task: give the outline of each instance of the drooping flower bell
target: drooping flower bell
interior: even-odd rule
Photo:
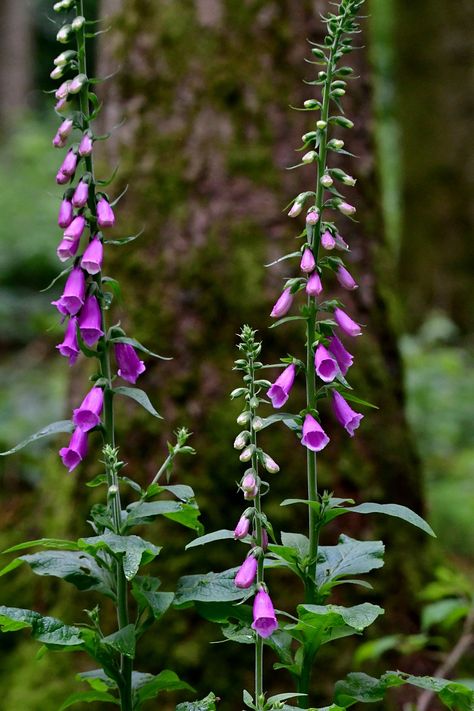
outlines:
[[[288,312],[291,307],[293,300],[293,296],[289,287],[282,292],[282,293],[274,305],[270,315],[273,318],[279,318],[283,316]]]
[[[97,299],[94,295],[91,295],[86,298],[84,305],[79,314],[78,322],[82,339],[88,346],[92,347],[104,333],[102,329],[101,311]]]
[[[250,528],[250,520],[244,513],[240,518],[234,530],[234,539],[239,540],[243,539],[248,535]]]
[[[266,453],[262,453],[263,465],[267,472],[274,474],[280,472],[280,467],[271,456]]]
[[[335,239],[330,230],[326,229],[321,236],[321,246],[328,251],[334,249],[335,245],[336,244]]]
[[[103,197],[101,197],[98,202],[97,207],[97,222],[99,227],[103,228],[112,227],[115,222],[115,216],[111,206],[107,200]]]
[[[310,274],[315,268],[316,264],[315,259],[311,250],[308,246],[304,250],[300,263],[300,267],[301,271]]]
[[[58,300],[51,302],[55,306],[62,315],[76,315],[84,304],[84,300],[86,288],[85,274],[80,267],[75,267],[71,272],[66,282],[62,295]]]
[[[319,220],[320,215],[319,214],[318,210],[315,208],[311,208],[308,212],[306,216],[306,223],[308,226],[312,226],[316,225]]]
[[[290,363],[272,385],[266,393],[272,402],[273,407],[277,409],[282,407],[287,401],[296,376],[296,366]]]
[[[61,203],[58,215],[58,226],[63,229],[66,229],[71,223],[73,219],[73,210],[71,200],[64,198]]]
[[[316,270],[310,276],[308,280],[305,288],[306,292],[309,296],[317,296],[321,294],[323,290],[323,288],[320,276]]]
[[[57,131],[57,133],[61,138],[65,139],[71,134],[73,127],[73,120],[69,118],[67,118],[62,122]]]
[[[76,362],[80,352],[77,339],[77,318],[70,318],[68,323],[62,343],[58,344],[56,347],[61,355],[69,359],[69,365],[72,366]]]
[[[324,431],[319,423],[312,415],[308,413],[305,418],[303,425],[301,443],[312,451],[320,451],[326,447],[330,440],[328,436]]]
[[[336,322],[343,332],[350,336],[354,337],[362,335],[362,331],[360,325],[354,321],[341,309],[337,307],[334,311],[334,315]]]
[[[243,562],[235,576],[234,581],[236,587],[243,589],[249,588],[254,582],[257,574],[258,562],[254,555],[250,554]]]
[[[62,164],[59,170],[60,173],[69,177],[72,177],[76,171],[78,159],[77,154],[71,148],[66,155]]]
[[[92,154],[93,147],[93,140],[90,134],[86,132],[83,135],[80,142],[78,150],[80,157],[86,157]]]
[[[86,221],[84,215],[77,215],[72,221],[65,231],[62,237],[66,240],[69,240],[73,242],[81,238],[86,225]]]
[[[315,363],[315,370],[320,379],[327,383],[332,381],[337,375],[339,371],[337,360],[333,356],[321,342],[316,348],[314,361]]]
[[[76,255],[79,247],[80,242],[80,238],[73,241],[66,239],[62,239],[56,250],[57,255],[60,261],[64,262]]]
[[[356,208],[352,205],[346,202],[342,201],[337,206],[340,212],[345,215],[347,216],[351,216],[356,213]]]
[[[83,208],[87,204],[89,193],[89,184],[85,180],[81,180],[78,184],[74,192],[72,199],[72,205],[76,208]]]
[[[333,407],[335,415],[340,424],[342,425],[351,437],[354,435],[354,431],[358,428],[363,417],[363,415],[354,411],[349,405],[343,396],[338,392],[334,390],[332,394],[333,402]]]
[[[102,412],[104,400],[104,394],[102,388],[98,387],[93,387],[84,399],[79,408],[74,409],[73,414],[73,421],[75,425],[83,431],[87,432],[100,424],[100,416]]]
[[[249,500],[254,499],[258,493],[258,484],[253,472],[248,472],[250,473],[244,475],[240,485],[242,490],[244,493],[244,499]]]
[[[351,353],[347,351],[342,343],[338,337],[334,334],[331,338],[329,342],[329,349],[337,361],[341,373],[345,376],[348,370],[353,363],[354,359]]]
[[[78,428],[76,428],[73,433],[68,446],[60,449],[59,453],[64,465],[68,470],[70,472],[74,470],[83,459],[87,456],[88,446],[87,433]]]
[[[87,273],[94,275],[100,272],[102,268],[103,256],[103,245],[101,240],[96,236],[88,245],[83,255],[81,262],[82,267]]]
[[[134,349],[131,345],[123,343],[116,343],[114,346],[115,357],[118,365],[118,375],[125,380],[133,384],[135,384],[140,374],[142,374],[146,369],[145,365],[138,357]]]
[[[343,265],[339,265],[339,266],[336,272],[336,276],[339,283],[342,287],[348,290],[354,290],[358,288],[358,284],[355,281],[350,273]]]
[[[278,625],[273,604],[269,595],[265,590],[261,589],[257,593],[254,600],[253,609],[253,620],[252,627],[261,638],[269,638],[278,627]]]

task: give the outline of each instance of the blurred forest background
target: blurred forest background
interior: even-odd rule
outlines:
[[[101,128],[108,130],[125,120],[98,156],[103,177],[119,166],[115,195],[128,183],[129,189],[118,209],[117,237],[144,230],[143,237],[108,256],[107,269],[121,281],[124,298],[115,309],[133,335],[155,351],[174,357],[170,363],[149,363],[143,386],[167,420],[157,423],[134,409],[119,411],[121,454],[138,480],[149,481],[164,457],[166,441],[178,424],[191,428],[197,456],[178,464],[176,479],[195,488],[206,530],[233,527],[241,507],[234,486],[242,471],[232,446],[237,408],[227,394],[239,384],[232,370],[237,332],[244,321],[259,329],[268,363],[303,345],[300,332],[292,327],[268,331],[268,315],[284,272],[262,268],[290,247],[294,228],[281,210],[298,191],[307,189],[308,169],[288,172],[301,134],[309,129],[312,115],[289,110],[312,95],[301,80],[313,78],[306,41],[322,31],[317,13],[328,8],[326,0],[86,0],[87,12],[112,28],[96,43],[93,63],[100,76],[118,72],[98,89],[105,102]],[[334,446],[322,460],[322,485],[355,499],[402,502],[425,515],[439,536],[432,544],[400,523],[352,521],[347,532],[360,536],[381,535],[387,544],[386,567],[374,577],[373,601],[386,600],[387,616],[371,634],[409,633],[413,644],[382,657],[382,666],[431,674],[460,632],[454,625],[438,645],[417,652],[421,592],[440,566],[456,571],[473,591],[474,420],[473,301],[474,154],[472,150],[474,5],[468,0],[416,0],[369,0],[363,38],[365,49],[350,59],[361,76],[346,104],[357,128],[344,138],[362,159],[348,168],[359,179],[356,192],[360,221],[343,234],[352,247],[353,271],[361,284],[350,310],[369,327],[357,347],[356,386],[360,395],[381,407],[368,413],[354,443],[333,431]],[[0,448],[8,448],[45,424],[66,417],[84,390],[85,369],[69,370],[54,348],[62,332],[49,293],[40,292],[59,271],[55,251],[60,234],[56,222],[59,192],[53,179],[61,156],[50,146],[57,122],[52,109],[50,73],[57,48],[50,0],[2,0],[0,7]],[[87,535],[85,517],[92,500],[83,484],[98,472],[96,463],[66,475],[56,454],[61,442],[46,441],[0,463],[0,548],[43,536]],[[213,688],[223,699],[222,711],[240,708],[240,689],[251,680],[251,649],[210,643],[218,638],[218,630],[189,611],[170,613],[164,624],[148,637],[137,667],[155,672],[164,667],[174,668],[203,695]],[[75,686],[73,675],[85,662],[80,657],[49,654],[36,661],[36,646],[24,635],[0,637],[0,694],[2,711],[53,711]],[[1,579],[1,602],[79,621],[84,601],[68,584],[37,578],[23,569]],[[237,565],[239,552],[225,541],[192,557],[182,551],[190,536],[169,524],[159,524],[152,539],[167,546],[156,570],[170,590],[179,575]],[[289,433],[267,430],[266,448],[282,466],[266,505],[277,528],[292,529],[291,514],[277,505],[284,496],[304,494],[304,457],[293,449]],[[352,665],[353,646],[343,640],[321,691],[330,696],[332,682]],[[273,584],[278,606],[289,608],[298,600],[283,578]],[[367,661],[362,670],[377,671],[377,662]],[[457,676],[473,676],[461,665]]]

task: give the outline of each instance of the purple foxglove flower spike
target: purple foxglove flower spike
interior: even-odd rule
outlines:
[[[61,355],[68,358],[70,367],[75,364],[80,352],[77,340],[77,334],[76,330],[77,322],[77,318],[71,318],[68,323],[63,342],[57,345],[56,347],[59,351]]]
[[[321,238],[321,245],[324,249],[329,250],[330,250],[334,249],[335,245],[336,244],[335,239],[331,232],[329,230],[325,230],[322,235]]]
[[[234,539],[239,539],[240,540],[244,538],[248,535],[250,528],[250,521],[248,517],[244,515],[242,515],[237,524],[234,530]]]
[[[310,296],[317,296],[321,294],[323,290],[322,282],[319,275],[316,270],[309,278],[306,285],[306,293]]]
[[[73,210],[71,202],[67,199],[63,199],[60,206],[58,217],[58,226],[63,229],[66,229],[71,223],[73,219]]]
[[[301,443],[312,451],[320,451],[326,447],[330,440],[316,419],[312,415],[308,413],[305,418],[303,425],[302,438]]]
[[[125,380],[135,385],[137,378],[146,370],[144,363],[138,357],[134,349],[131,345],[122,343],[116,343],[114,347],[115,355],[118,367],[118,375]]]
[[[115,217],[112,208],[108,202],[105,198],[101,197],[98,202],[97,207],[97,220],[98,224],[101,228],[112,227],[115,222]]]
[[[67,239],[63,239],[58,246],[56,252],[58,257],[61,262],[64,262],[76,255],[79,247],[80,242],[80,238],[73,241]]]
[[[80,312],[78,321],[82,339],[88,346],[92,347],[104,333],[101,326],[101,311],[96,297],[92,295],[87,298]]]
[[[341,424],[352,438],[354,435],[354,430],[358,428],[363,417],[363,415],[354,411],[340,393],[334,390],[332,394],[333,402],[333,407],[335,415],[340,424]]]
[[[307,225],[312,226],[316,225],[319,220],[319,215],[320,217],[318,210],[315,208],[313,208],[307,213],[306,220]]]
[[[73,242],[81,238],[82,235],[85,228],[86,222],[84,215],[79,215],[74,218],[70,224],[66,229],[63,235],[63,239],[72,241]]]
[[[334,334],[329,341],[329,349],[333,355],[336,359],[340,369],[341,373],[345,376],[348,370],[353,363],[354,358],[345,348],[339,338]]]
[[[296,366],[293,364],[289,364],[277,379],[271,386],[267,392],[268,397],[271,399],[273,407],[277,409],[282,407],[287,401],[296,376]]]
[[[88,133],[84,133],[82,137],[80,142],[78,151],[80,156],[85,157],[91,155],[93,147],[93,141],[91,137]]]
[[[87,434],[78,428],[73,433],[68,446],[61,449],[59,452],[64,465],[67,468],[69,472],[73,471],[78,465],[87,455],[88,447]]]
[[[331,382],[335,378],[339,371],[337,360],[332,355],[323,344],[319,344],[315,352],[315,366],[316,372],[320,379],[326,382]]]
[[[72,200],[72,205],[76,208],[81,208],[85,206],[87,202],[89,193],[89,185],[86,181],[81,180],[78,184],[73,195]]]
[[[79,408],[73,410],[73,421],[76,426],[83,431],[87,432],[100,424],[100,416],[103,408],[104,396],[102,388],[98,387],[93,387],[84,399]]]
[[[344,288],[350,290],[354,290],[358,288],[358,284],[357,284],[348,270],[343,266],[339,264],[336,274],[337,279],[340,285]]]
[[[244,561],[240,567],[234,579],[235,586],[242,589],[247,589],[254,583],[257,573],[258,564],[257,560],[253,555],[249,555]]]
[[[103,256],[103,245],[100,239],[96,236],[88,245],[82,257],[81,264],[82,268],[91,275],[94,275],[100,272],[102,268]]]
[[[73,316],[77,314],[83,305],[84,301],[86,286],[85,277],[84,273],[80,267],[76,267],[71,272],[66,282],[63,293],[59,300],[50,303],[56,306],[59,312],[64,315],[69,315]]]
[[[73,176],[76,170],[78,159],[76,154],[71,148],[68,152],[59,170],[59,172],[70,177]]]
[[[315,268],[316,264],[315,259],[312,252],[310,248],[306,247],[304,251],[301,259],[300,266],[301,271],[307,273],[311,273]]]
[[[269,595],[265,590],[259,590],[255,597],[253,607],[253,620],[252,627],[260,637],[267,638],[271,636],[274,631],[278,628],[278,625],[273,604]]]
[[[282,292],[282,293],[277,301],[274,305],[270,316],[274,318],[279,318],[283,316],[288,312],[291,307],[293,300],[293,296],[289,287]]]
[[[247,500],[253,499],[257,496],[258,492],[258,485],[255,476],[251,473],[244,476],[241,482],[241,488],[244,493],[244,498]]]
[[[362,335],[362,331],[360,325],[353,321],[341,308],[336,308],[334,312],[334,316],[337,323],[341,330],[348,335],[353,337]]]

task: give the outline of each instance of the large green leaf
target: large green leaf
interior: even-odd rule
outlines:
[[[105,549],[114,556],[121,558],[125,576],[129,581],[137,574],[139,567],[152,561],[160,553],[161,548],[135,535],[121,536],[111,533],[105,533],[101,535],[78,540],[79,547],[88,552],[92,555],[96,556],[98,552]]]
[[[130,505],[127,509],[128,513],[126,523],[129,528],[136,525],[145,524],[154,521],[157,516],[161,515],[182,525],[197,531],[198,533],[202,532],[202,525],[199,521],[200,511],[195,503],[185,503],[178,501],[157,501],[153,502],[138,502]]]
[[[46,437],[52,436],[61,433],[72,433],[75,427],[71,420],[63,420],[50,424],[21,442],[9,450],[4,452],[0,452],[0,456],[6,456],[17,452],[29,444]]]
[[[383,566],[384,545],[382,541],[359,541],[343,534],[340,538],[338,544],[334,546],[320,546],[318,550],[317,583],[320,588],[328,586],[332,581],[336,581],[347,575],[357,575],[366,573]]]
[[[248,590],[242,590],[236,587],[234,581],[235,575],[238,569],[234,568],[218,573],[211,572],[203,575],[193,575],[181,577],[178,582],[176,592],[174,605],[177,607],[183,606],[195,602],[224,602],[240,600],[252,594],[252,589]]]
[[[114,394],[125,396],[133,400],[139,404],[148,412],[155,417],[162,419],[161,415],[156,410],[149,399],[148,395],[142,390],[138,388],[133,388],[124,386],[120,386],[113,389]]]
[[[76,542],[62,539],[48,538],[44,538],[40,539],[37,539],[20,543],[1,552],[4,554],[15,552],[33,547],[56,548],[70,550],[77,550],[78,546]]]
[[[297,609],[299,620],[297,624],[287,627],[287,631],[294,637],[304,643],[310,643],[319,646],[335,639],[359,633],[374,622],[377,617],[383,613],[383,608],[369,603],[363,603],[352,607],[346,607],[335,605],[299,605]]]
[[[59,711],[63,711],[68,708],[76,704],[83,703],[99,702],[110,703],[117,705],[120,705],[119,700],[108,693],[104,691],[91,690],[91,691],[76,692],[69,696],[61,706]]]
[[[136,638],[135,633],[135,625],[130,624],[105,637],[101,639],[101,644],[105,646],[113,649],[121,654],[133,659],[135,655]]]
[[[162,617],[172,604],[174,599],[174,593],[166,592],[156,592],[156,586],[146,577],[136,576],[132,584],[132,594],[138,603],[140,610],[149,609],[153,616],[156,620]]]
[[[117,687],[116,683],[106,675],[103,669],[95,669],[84,672],[81,672],[76,675],[77,680],[87,683],[94,691],[107,691],[112,688],[113,689]]]
[[[175,691],[179,690],[194,691],[192,687],[188,684],[180,679],[174,671],[168,670],[164,670],[156,676],[135,672],[133,676],[133,688],[134,702],[137,706],[145,701],[156,697],[160,692],[167,691]]]
[[[201,536],[188,543],[185,550],[207,544],[215,541],[229,539],[234,539],[234,531],[227,529],[221,529],[211,533]]]
[[[390,688],[408,684],[434,692],[448,708],[458,711],[472,711],[474,700],[474,691],[461,684],[444,679],[431,677],[418,677],[398,672],[387,672],[379,679],[361,673],[350,673],[346,679],[336,683],[335,692],[335,703],[345,708],[352,706],[355,702],[372,703],[382,701]]]
[[[217,700],[215,694],[211,692],[210,694],[200,701],[186,702],[181,703],[176,706],[176,711],[216,711],[217,708],[216,705]]]
[[[15,631],[26,628],[31,628],[31,633],[33,638],[49,647],[75,647],[82,646],[83,641],[81,637],[81,632],[79,628],[67,625],[58,619],[51,617],[45,617],[34,611],[25,609],[0,606],[0,628],[2,632],[6,632]]]

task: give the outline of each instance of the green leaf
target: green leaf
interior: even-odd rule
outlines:
[[[397,504],[363,503],[347,509],[347,512],[352,513],[368,514],[373,513],[379,513],[399,518],[426,532],[431,536],[436,537],[436,535],[430,526],[424,519],[407,507]]]
[[[181,484],[175,485],[161,486],[161,490],[167,491],[171,493],[179,499],[185,502],[189,501],[193,499],[195,495],[193,490],[190,486]]]
[[[172,358],[162,356],[153,352],[148,349],[135,339],[124,336],[118,336],[111,339],[111,343],[122,343],[130,345],[134,347],[135,349],[145,353],[148,355],[158,359],[165,360],[172,360]]]
[[[349,401],[354,403],[374,409],[379,409],[379,407],[354,395],[350,392],[344,391],[344,398]]]
[[[297,430],[301,427],[297,419],[297,415],[289,413],[277,413],[262,419],[262,424],[259,431],[277,422],[283,421],[283,423],[293,430]]]
[[[106,570],[100,567],[93,557],[81,551],[50,550],[52,551],[42,551],[34,554],[21,556],[19,560],[26,562],[35,574],[41,576],[49,576],[63,579],[82,591],[95,590],[111,598],[116,599],[112,589],[112,582]]]
[[[110,647],[121,654],[133,659],[135,655],[135,642],[136,644],[135,628],[135,624],[129,624],[116,632],[101,639],[101,643],[107,647]]]
[[[280,319],[275,322],[269,327],[270,329],[275,328],[288,322],[293,321],[302,320],[306,320],[306,318],[302,316],[289,316]]]
[[[63,711],[72,706],[79,703],[89,703],[98,701],[106,703],[112,703],[116,705],[120,705],[119,700],[108,693],[104,691],[99,691],[93,690],[91,691],[87,691],[77,692],[70,695],[60,707],[59,711]]]
[[[195,602],[196,611],[205,619],[220,624],[228,623],[230,621],[236,621],[244,624],[249,628],[252,622],[252,609],[249,605],[241,604],[236,604],[233,602]]]
[[[71,420],[63,420],[51,424],[43,428],[14,447],[9,450],[4,452],[0,452],[0,456],[6,456],[15,453],[31,443],[43,438],[55,435],[61,433],[72,433],[75,427]]]
[[[158,592],[150,587],[148,578],[144,577],[136,577],[132,584],[132,593],[139,605],[140,610],[149,609],[156,621],[160,619],[166,612],[174,601],[174,593],[166,592]]]
[[[105,239],[104,244],[112,245],[117,246],[121,246],[129,243],[133,241],[139,237],[143,234],[144,230],[142,229],[139,233],[125,237],[116,239]]]
[[[384,545],[382,541],[359,541],[343,534],[339,539],[339,543],[334,546],[320,546],[318,550],[317,583],[319,587],[325,586],[333,581],[339,580],[342,576],[363,574],[383,566]]]
[[[185,503],[173,501],[157,501],[155,502],[139,502],[129,505],[127,509],[128,511],[126,522],[127,527],[131,527],[136,525],[149,523],[153,521],[157,516],[162,515],[169,519],[194,530],[201,534],[203,525],[199,522],[200,511],[196,503]]]
[[[210,694],[203,699],[199,701],[189,702],[184,702],[177,705],[175,711],[216,711],[217,708],[216,705],[217,700],[215,694],[211,692]]]
[[[2,551],[2,554],[12,553],[32,547],[56,548],[72,550],[76,550],[78,547],[76,542],[61,539],[41,538],[43,539],[38,539],[21,543]]]
[[[223,602],[240,600],[249,596],[252,594],[252,589],[246,590],[242,590],[236,587],[234,581],[235,575],[238,569],[236,568],[217,573],[212,572],[202,575],[196,575],[184,576],[179,579],[177,586],[174,607],[180,607],[197,601],[204,602]]]
[[[147,700],[154,698],[162,691],[175,691],[180,690],[195,691],[190,685],[180,679],[174,671],[168,670],[164,670],[155,676],[148,674],[140,674],[134,673],[134,701],[137,706]]]
[[[384,612],[381,607],[368,603],[363,603],[352,607],[346,607],[335,605],[299,605],[297,608],[299,620],[297,624],[288,627],[287,631],[295,638],[299,640],[304,644],[315,644],[319,646],[336,639],[361,632],[374,622],[376,618]]]
[[[309,554],[309,539],[305,535],[297,533],[288,533],[281,531],[281,538],[283,546],[287,547],[292,548],[296,551],[298,559],[301,561],[305,559]]]
[[[2,632],[16,631],[25,628],[31,628],[31,633],[33,638],[49,647],[75,647],[82,646],[83,641],[80,635],[81,631],[76,627],[67,625],[58,619],[51,617],[45,617],[34,611],[25,609],[0,606],[0,628]]]
[[[422,622],[421,626],[422,630],[426,630],[433,626],[439,624],[446,630],[459,620],[467,616],[471,608],[469,604],[463,598],[447,598],[435,602],[425,606],[422,611]]]
[[[68,274],[72,271],[73,267],[72,263],[71,265],[67,267],[56,276],[48,285],[48,286],[40,290],[40,294],[46,292],[50,289],[64,276]]]
[[[153,560],[160,552],[162,549],[136,535],[125,536],[121,536],[108,532],[101,535],[78,540],[78,545],[83,549],[96,556],[98,551],[105,549],[114,556],[122,559],[122,563],[125,576],[127,580],[131,580],[137,573],[140,566],[145,565]]]
[[[106,675],[103,669],[96,669],[82,672],[76,675],[77,680],[87,683],[93,689],[96,691],[106,691],[117,686],[115,682]]]
[[[270,263],[263,265],[267,268],[275,265],[283,261],[293,258],[300,257],[301,255],[301,251],[297,250],[299,251],[292,252],[285,255]]]
[[[143,407],[148,412],[152,415],[160,419],[163,419],[159,413],[156,410],[150,401],[147,394],[142,390],[138,388],[133,388],[124,386],[120,386],[113,389],[113,393],[127,397],[135,401]]]
[[[220,540],[233,539],[234,537],[234,531],[227,529],[221,529],[211,533],[201,536],[195,539],[186,545],[186,550]]]

